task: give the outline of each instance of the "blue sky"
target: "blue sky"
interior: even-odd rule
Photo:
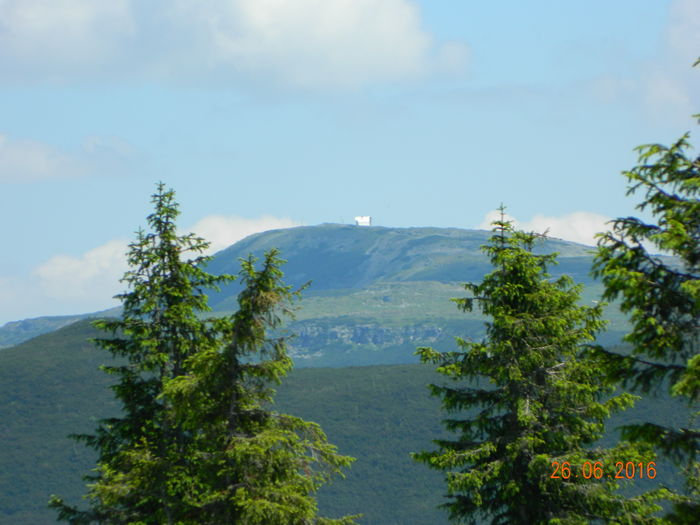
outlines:
[[[697,124],[690,116],[700,111],[700,68],[690,67],[700,53],[700,2],[689,0],[430,2],[426,0],[157,0],[0,0],[0,203],[4,248],[0,264],[0,323],[28,317],[86,312],[111,307],[124,267],[123,248],[145,221],[155,183],[161,180],[176,190],[182,209],[181,226],[209,238],[217,250],[255,231],[296,225],[351,221],[355,215],[372,215],[379,226],[485,227],[491,212],[503,201],[521,226],[588,243],[608,218],[634,213],[635,200],[625,197],[625,182],[620,172],[635,165],[634,146],[650,142],[668,143],[690,130],[697,145]]]

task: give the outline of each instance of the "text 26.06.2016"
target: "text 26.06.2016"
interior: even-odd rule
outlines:
[[[652,479],[656,477],[656,462],[616,462],[613,469],[606,471],[605,465],[601,462],[584,461],[581,465],[571,465],[570,462],[562,462],[555,461],[551,462],[552,472],[549,478],[560,479],[580,478],[591,479],[613,478],[616,479]]]

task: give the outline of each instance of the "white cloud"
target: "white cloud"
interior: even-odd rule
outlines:
[[[44,179],[59,176],[64,177],[84,173],[85,166],[78,159],[47,144],[29,140],[13,139],[5,135],[0,135],[0,181],[27,181]]]
[[[125,255],[127,251],[128,242],[120,240],[112,240],[77,257],[65,255],[56,255],[35,269],[35,273],[41,285],[47,296],[53,299],[65,299],[71,302],[89,300],[100,300],[105,302],[120,289],[119,280],[127,269]]]
[[[644,93],[645,105],[659,116],[667,115],[671,110],[675,114],[682,115],[687,117],[696,110],[693,106],[688,84],[684,81],[680,75],[665,71],[659,69],[648,73],[645,79],[645,91]],[[686,65],[689,69],[690,62]]]
[[[672,0],[669,5],[669,16],[660,41],[661,45],[653,56],[647,60],[632,64],[632,75],[613,71],[602,75],[588,83],[588,87],[593,95],[607,103],[616,104],[633,102],[655,121],[672,123],[687,126],[691,115],[700,111],[700,67],[691,67],[700,56],[700,2],[696,0]],[[625,60],[629,63],[629,58],[619,56],[618,61]]]
[[[700,56],[700,3],[695,0],[675,0],[670,5],[669,18],[664,37],[664,46],[657,60],[650,64],[643,77],[645,107],[662,118],[669,114],[686,118],[700,110],[700,69],[690,67]]]
[[[224,64],[257,74],[269,74],[285,82],[302,87],[336,86],[353,87],[371,82],[414,77],[430,70],[431,37],[421,27],[420,15],[416,6],[406,0],[299,0],[292,2],[281,0],[239,0],[226,3],[227,9],[202,11],[200,2],[181,0],[178,4],[190,19],[197,16],[211,39],[210,44]],[[454,61],[459,60],[457,45],[453,44],[443,52]]]
[[[462,42],[454,41],[448,41],[438,48],[435,69],[441,70],[447,72],[456,72],[463,70],[470,58],[471,53],[469,47]]]
[[[112,0],[106,1],[84,0],[0,0],[0,62],[5,76],[16,75],[42,76],[51,78],[92,67],[108,61],[118,53],[121,45],[132,35],[135,28],[131,10],[131,0]]]
[[[575,212],[559,217],[550,217],[539,214],[536,215],[529,221],[522,223],[522,228],[529,231],[543,232],[549,230],[547,235],[587,245],[596,245],[595,235],[606,230],[606,223],[611,219],[595,213],[579,211]]]
[[[696,0],[675,0],[671,5],[670,10],[669,23],[666,30],[666,42],[674,58],[686,65],[692,64],[700,55],[700,3]]]
[[[670,112],[687,118],[691,113],[696,113],[700,108],[700,69],[690,67],[700,56],[700,3],[696,0],[675,0],[670,4],[669,19],[664,36],[664,48],[658,60],[652,63],[645,76],[645,101],[647,106],[658,115],[662,116]]]
[[[212,215],[200,220],[187,230],[195,233],[211,243],[209,253],[215,253],[252,234],[269,230],[299,226],[300,224],[290,219],[266,215],[256,219],[250,219],[234,216]]]
[[[606,223],[610,218],[595,213],[579,211],[558,217],[553,217],[537,214],[530,221],[520,221],[506,214],[506,219],[511,220],[518,229],[540,233],[548,232],[548,236],[592,246],[596,244],[595,234],[608,230]],[[477,228],[482,229],[492,229],[491,222],[499,218],[499,212],[494,210],[487,213],[481,223]]]
[[[357,88],[371,83],[409,79],[436,71],[457,70],[464,66],[468,54],[465,44],[453,41],[438,46],[422,25],[419,9],[412,0],[214,0],[207,2],[191,0],[157,0],[148,3],[131,0],[96,1],[90,0],[0,0],[0,76],[24,81],[34,78],[63,80],[84,77],[107,76],[111,78],[215,78],[229,82],[238,78],[271,79],[283,84],[304,88]]]
[[[78,152],[69,152],[43,142],[11,137],[0,133],[0,182],[27,182],[55,178],[67,178],[95,173],[110,173],[124,168],[127,162],[137,155],[137,151],[124,141],[115,137],[103,137],[95,136],[87,137]]]
[[[111,297],[125,290],[125,285],[120,280],[128,268],[125,255],[128,250],[128,242],[124,240],[111,240],[80,255],[59,254],[39,265],[26,276],[0,277],[0,322],[44,315],[64,315],[102,310],[119,304]],[[183,232],[194,232],[212,243],[210,253],[223,249],[249,235],[267,230],[297,226],[295,221],[268,215],[253,219],[231,216],[213,215],[205,217]]]

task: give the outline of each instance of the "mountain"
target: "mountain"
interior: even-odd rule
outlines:
[[[417,228],[363,227],[334,224],[274,230],[252,235],[216,254],[208,269],[212,273],[238,273],[238,257],[245,257],[250,253],[258,257],[267,250],[276,246],[288,263],[284,268],[286,281],[295,287],[311,281],[310,295],[315,295],[330,290],[357,290],[388,282],[432,282],[451,283],[478,279],[490,268],[488,261],[479,248],[492,236],[490,231],[427,227]],[[543,243],[542,250],[545,254],[556,250],[566,266],[590,257],[592,248],[574,243],[549,238]],[[218,309],[225,309],[230,293],[224,293],[210,302]]]
[[[9,322],[0,327],[0,349],[12,346],[37,336],[57,330],[88,316],[90,314],[84,314],[80,315],[58,316],[46,316],[16,321]]]
[[[9,322],[0,327],[0,349],[9,347],[43,334],[49,333],[76,322],[88,318],[118,315],[119,307],[94,313],[79,314],[64,316],[46,316],[16,321]]]
[[[414,352],[416,344],[451,345],[455,335],[479,337],[483,330],[482,318],[478,313],[464,314],[449,299],[465,294],[460,283],[480,280],[491,268],[488,259],[479,250],[492,233],[486,231],[451,228],[394,228],[323,224],[323,225],[274,230],[252,235],[217,253],[206,269],[212,273],[239,273],[239,259],[250,254],[260,258],[266,250],[277,247],[288,262],[283,268],[286,282],[296,288],[312,281],[305,290],[296,321],[289,325],[289,330],[298,335],[292,346],[292,353],[300,366],[343,366],[416,362]],[[548,239],[540,245],[543,252],[559,252],[559,265],[551,269],[554,276],[568,274],[586,286],[582,300],[589,303],[599,297],[602,288],[588,276],[592,260],[591,247],[555,239]],[[9,323],[0,329],[0,345],[16,344],[84,317],[113,314],[116,310],[93,314],[56,318],[42,318]],[[210,304],[217,316],[234,311],[240,284],[235,282],[210,295]],[[615,308],[610,308],[607,314],[611,321],[610,332],[604,337],[607,342],[617,341],[625,327],[624,321]]]
[[[296,322],[289,324],[289,330],[298,336],[292,344],[292,353],[299,366],[346,366],[411,363],[418,361],[413,354],[417,345],[430,345],[445,349],[452,348],[455,336],[481,337],[484,319],[478,312],[464,314],[449,299],[464,295],[462,283],[479,280],[491,270],[490,262],[480,249],[492,235],[490,231],[449,228],[392,228],[325,224],[270,231],[253,235],[218,253],[206,270],[214,274],[238,272],[240,258],[251,254],[259,258],[267,250],[277,247],[288,262],[283,268],[286,282],[296,288],[311,280],[311,285],[305,290]],[[594,248],[558,239],[545,239],[538,249],[543,253],[557,252],[559,264],[550,268],[554,277],[567,274],[586,286],[582,300],[589,303],[598,299],[603,288],[589,276]],[[214,311],[221,313],[234,311],[240,284],[234,282],[209,298]],[[616,308],[608,308],[610,329],[600,340],[604,343],[618,342],[627,325]]]

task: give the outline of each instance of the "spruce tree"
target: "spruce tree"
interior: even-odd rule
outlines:
[[[275,249],[266,254],[261,270],[257,270],[252,256],[242,262],[241,276],[245,287],[239,296],[239,311],[230,319],[221,319],[214,324],[219,342],[192,355],[187,364],[188,373],[174,378],[165,385],[164,394],[173,400],[178,419],[194,437],[191,449],[191,465],[184,495],[199,510],[197,523],[262,525],[305,524],[352,524],[354,516],[338,519],[316,518],[316,502],[310,495],[343,467],[349,465],[353,459],[338,455],[318,425],[295,417],[270,411],[267,406],[274,398],[270,384],[279,383],[293,364],[286,351],[286,336],[270,337],[266,330],[278,328],[284,316],[291,315],[290,302],[297,293],[281,283],[280,259]]]
[[[601,305],[591,307],[578,305],[580,285],[574,285],[568,276],[552,279],[546,269],[556,261],[556,254],[533,254],[538,235],[515,231],[503,215],[494,224],[494,234],[483,250],[488,254],[495,269],[478,284],[465,284],[470,297],[453,300],[466,312],[478,306],[490,319],[483,342],[472,342],[458,337],[458,351],[440,352],[428,347],[417,350],[423,362],[438,364],[437,370],[453,381],[442,385],[431,385],[432,394],[441,397],[443,407],[452,416],[444,421],[448,430],[457,434],[451,439],[435,440],[439,450],[414,454],[414,458],[446,473],[448,503],[444,503],[453,521],[475,523],[479,517],[495,524],[588,523],[597,520],[616,523],[655,523],[652,494],[626,499],[616,494],[615,463],[631,461],[653,469],[653,457],[649,452],[623,442],[614,449],[602,449],[591,446],[602,436],[605,420],[613,412],[633,405],[631,394],[612,395],[596,363],[581,357],[581,350],[604,326]]]
[[[648,223],[637,217],[619,218],[613,222],[612,230],[600,235],[594,273],[605,285],[604,299],[620,299],[620,309],[629,314],[632,327],[625,339],[632,347],[631,354],[622,355],[600,349],[597,353],[604,363],[609,377],[633,386],[643,393],[654,393],[666,388],[671,395],[686,401],[692,415],[682,428],[671,428],[652,422],[627,426],[623,432],[623,437],[652,444],[681,466],[686,474],[687,493],[675,496],[676,508],[668,518],[673,523],[700,523],[700,428],[698,424],[700,389],[700,198],[700,157],[689,156],[689,138],[687,134],[670,146],[655,144],[639,147],[639,164],[631,170],[624,173],[629,182],[628,194],[643,193],[643,198],[637,209],[650,212],[654,219]],[[655,255],[651,251],[663,251],[676,257],[675,261]]]
[[[152,232],[139,231],[128,253],[129,270],[123,280],[130,289],[119,297],[123,305],[122,318],[96,321],[95,325],[111,335],[94,341],[125,364],[102,367],[117,379],[113,389],[122,406],[122,416],[102,420],[94,434],[75,436],[99,453],[94,475],[87,476],[89,509],[80,510],[53,496],[49,505],[57,510],[59,519],[75,524],[101,523],[108,524],[268,524],[351,523],[352,519],[329,520],[318,518],[313,492],[332,475],[353,460],[337,454],[317,425],[271,411],[264,403],[272,402],[271,382],[279,382],[291,366],[283,337],[272,337],[267,331],[278,327],[284,317],[292,313],[291,302],[297,295],[281,282],[280,260],[276,252],[267,253],[263,270],[255,271],[253,258],[243,261],[243,290],[239,297],[239,312],[227,318],[205,318],[208,307],[205,292],[234,279],[231,275],[212,276],[203,269],[210,258],[201,254],[209,245],[193,234],[178,236],[175,221],[179,213],[173,192],[160,183],[153,198],[154,211],[147,219]]]

